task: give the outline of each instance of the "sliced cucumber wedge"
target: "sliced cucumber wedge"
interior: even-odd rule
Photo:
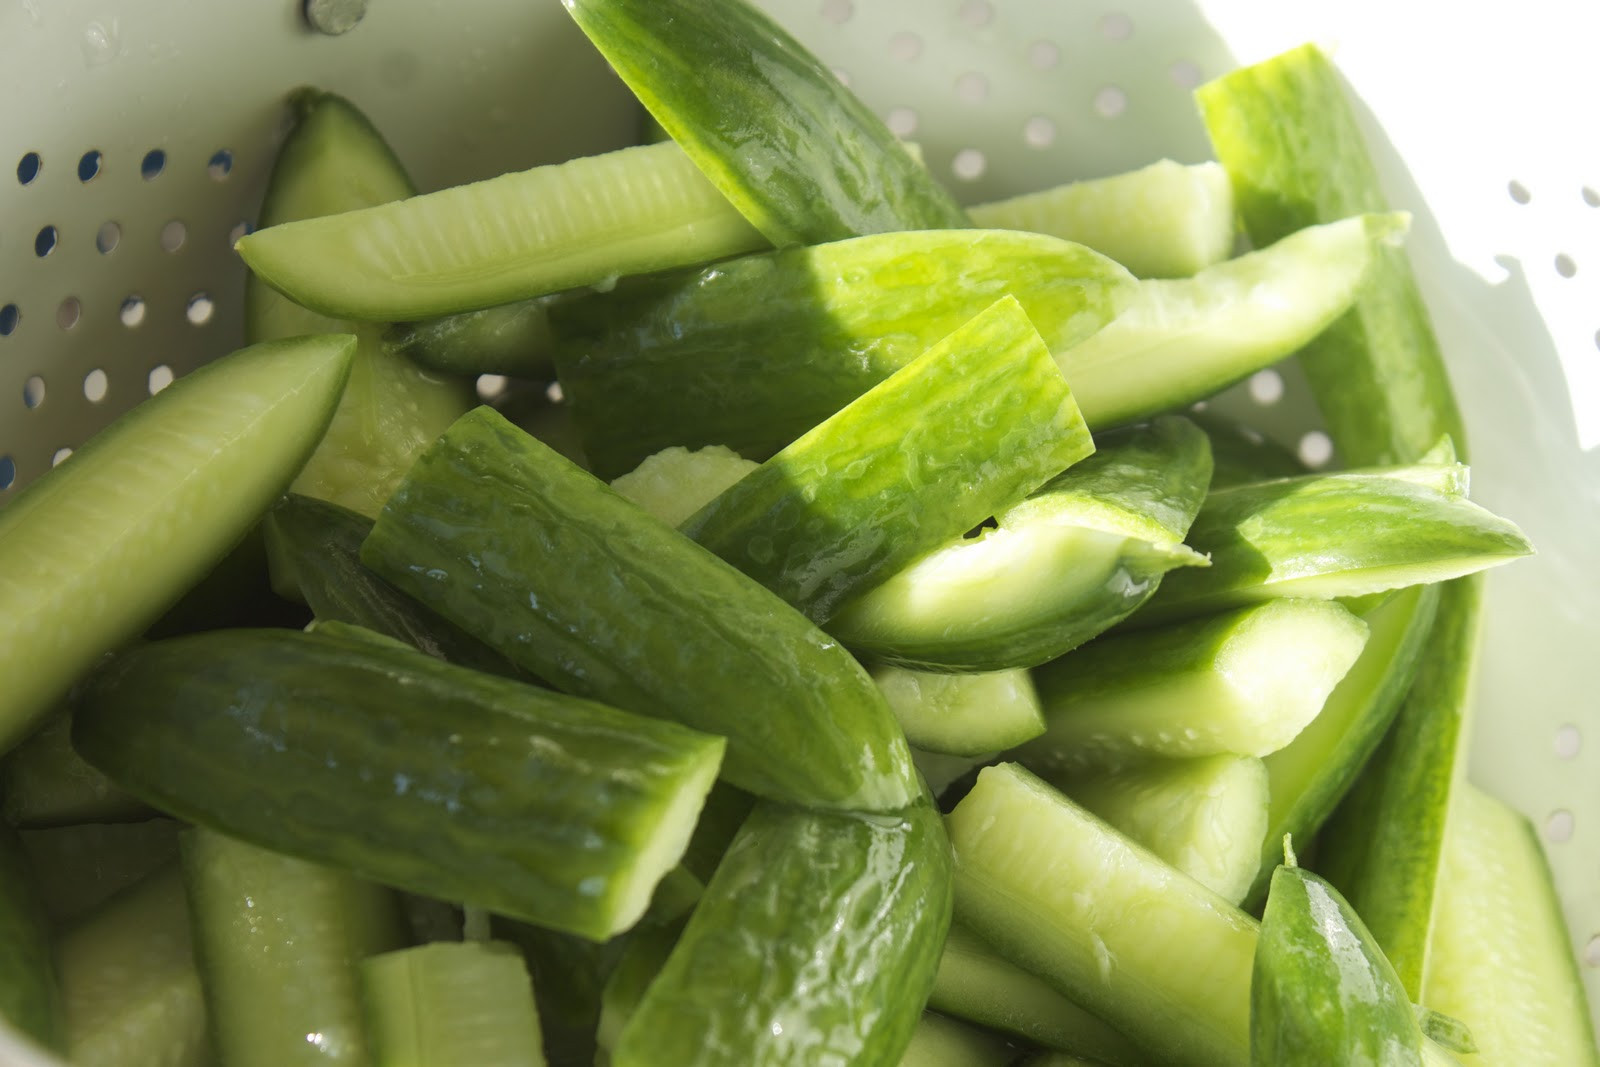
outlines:
[[[631,274],[701,263],[765,246],[763,238],[734,212],[677,145],[669,142],[576,159],[355,211],[270,226],[240,239],[237,249],[256,276],[306,308],[334,317],[377,322],[411,321],[490,307]]]
[[[110,823],[87,823],[18,832],[25,854],[35,875],[50,923],[58,930],[74,924],[126,888],[177,862],[180,824],[168,818],[153,818],[140,822]]]
[[[1178,625],[1103,638],[1035,670],[1035,680],[1047,723],[1047,733],[1013,751],[1016,759],[1046,775],[1114,769],[1156,757],[1192,757],[1225,753],[1262,757],[1287,745],[1316,716],[1332,690],[1356,660],[1367,638],[1366,624],[1336,602],[1278,599],[1255,607]]]
[[[1020,669],[974,674],[939,673],[915,670],[880,664],[872,669],[872,676],[904,730],[910,744],[927,752],[960,756],[979,756],[1013,747],[1044,732],[1045,725],[1029,672]]]
[[[293,478],[327,426],[350,370],[355,340],[347,335],[308,337],[253,346],[205,365],[119,419],[19,495],[0,514],[0,678],[0,754],[10,749],[35,726],[99,657],[140,633],[237,543]]]
[[[147,819],[155,814],[146,804],[118,789],[111,781],[84,761],[70,745],[71,715],[64,711],[53,715],[42,727],[0,761],[0,818],[17,828],[32,829],[96,822],[109,823]]]
[[[1000,1036],[964,1024],[933,1012],[924,1012],[913,1031],[911,1040],[899,1062],[899,1067],[1007,1067],[1014,1062],[1017,1050]]]
[[[1207,268],[1188,280],[1145,280],[1128,308],[1105,329],[1060,355],[1064,373],[1083,397],[1084,413],[1094,427],[1111,425],[1158,410],[1171,409],[1211,394],[1295,352],[1346,311],[1361,291],[1383,245],[1398,240],[1408,225],[1407,215],[1365,215],[1303,230],[1265,248]]]
[[[611,481],[612,488],[648,513],[670,525],[678,526],[760,466],[721,446],[708,446],[697,451],[674,446],[647,458],[634,470]]]
[[[1230,256],[1236,231],[1231,184],[1226,171],[1214,161],[1186,166],[1165,159],[1127,173],[1071,183],[967,209],[976,227],[1016,229],[1048,234],[1088,246],[1117,261],[1141,278],[1185,278]]]
[[[1205,565],[1205,558],[1181,544],[1203,498],[1211,469],[1206,437],[1184,418],[1162,416],[1148,425],[1100,435],[1096,454],[1068,469],[1018,505],[1001,512],[973,536],[956,537],[845,606],[828,624],[829,631],[859,652],[902,665],[947,670],[992,671],[1039,665],[1059,656],[1129,616],[1152,596],[1163,574],[1177,567]]]
[[[548,316],[548,302],[561,297],[540,297],[421,322],[395,324],[383,333],[383,345],[423,367],[446,374],[475,376],[493,374],[544,381],[554,378],[553,339]]]
[[[955,856],[956,915],[1009,959],[1046,979],[1067,997],[1096,1013],[1164,1064],[1243,1065],[1250,1062],[1250,983],[1258,936],[1256,921],[1083,811],[1045,783],[1012,763],[984,768],[974,788],[946,819]]]
[[[60,1051],[64,1044],[63,1015],[45,908],[29,861],[12,827],[0,821],[0,943],[6,947],[0,958],[0,1024],[8,1024],[43,1047]]]
[[[544,1067],[546,1062],[532,986],[520,952],[515,946],[502,942],[433,943],[374,956],[361,963],[360,972],[375,1067]]]
[[[1457,788],[1444,851],[1422,999],[1429,1006],[1457,1018],[1469,1027],[1480,1054],[1461,1057],[1464,1064],[1517,1064],[1532,1067],[1594,1067],[1600,1060],[1572,940],[1538,835],[1526,818],[1467,783]]]

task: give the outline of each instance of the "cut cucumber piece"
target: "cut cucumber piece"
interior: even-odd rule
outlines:
[[[521,676],[503,656],[390,585],[360,563],[360,550],[373,525],[371,519],[336,504],[291,493],[276,503],[261,524],[277,576],[307,603],[319,622],[346,622],[401,641],[437,658],[494,674]]]
[[[415,323],[403,323],[388,327],[383,336],[383,345],[420,366],[446,374],[471,375],[493,374],[544,381],[554,378],[553,349],[554,341],[548,318],[548,303],[561,297],[546,296]]]
[[[214,1062],[208,1035],[205,1001],[191,948],[190,918],[180,872],[174,864],[112,898],[91,915],[62,934],[55,949],[67,1031],[67,1060],[73,1064],[107,1067],[204,1067]]]
[[[907,153],[877,115],[772,18],[744,0],[691,0],[664,6],[656,0],[562,0],[575,21],[658,122],[740,213],[775,245],[814,244],[880,232],[966,226],[966,214],[920,163]]]
[[[683,867],[703,883],[709,881],[739,829],[754,807],[755,797],[720,780],[708,794],[682,861]]]
[[[1261,433],[1239,421],[1210,412],[1191,413],[1188,417],[1205,431],[1210,443],[1213,459],[1213,470],[1210,489],[1220,489],[1242,484],[1304,475],[1309,472],[1292,449],[1267,438]]]
[[[1035,327],[1015,298],[1004,296],[902,368],[771,458],[680,525],[680,530],[821,624],[843,603],[889,578],[921,555],[1017,503],[1055,475],[1092,453],[1095,447],[1067,385]]]
[[[1319,866],[1359,912],[1414,998],[1420,998],[1453,792],[1463,780],[1476,647],[1480,638],[1482,584],[1477,581],[1451,583],[1441,588],[1437,613],[1412,686],[1393,726],[1362,775],[1319,836]]]
[[[929,992],[950,919],[950,849],[938,811],[925,801],[895,814],[802,811],[761,803],[745,822],[665,964],[619,1037],[611,1058],[614,1067],[655,1067],[660,1064],[747,1065],[773,1063],[894,1063],[905,1049]]]
[[[709,446],[693,451],[680,447],[666,449],[647,458],[633,471],[611,481],[612,488],[646,512],[670,525],[678,526],[761,465],[720,446]]]
[[[1185,278],[1230,256],[1236,235],[1232,188],[1226,171],[1213,161],[1188,166],[1164,159],[1131,172],[1068,184],[967,209],[974,225],[984,228],[1024,230],[1048,234],[1086,245],[1114,259],[1140,278]]]
[[[964,924],[952,922],[928,1002],[930,1008],[1044,1046],[1080,1053],[1105,1064],[1132,1065],[1143,1061],[1137,1048],[1109,1025],[1064,996],[1043,979],[1007,960]]]
[[[481,407],[458,422],[419,460],[363,546],[362,560],[391,582],[553,685],[645,715],[666,717],[729,739],[725,777],[741,789],[793,803],[882,810],[901,808],[918,793],[903,735],[866,672],[845,650],[774,595],[486,409]]]
[[[181,842],[183,868],[192,917],[195,953],[201,972],[213,1039],[220,1057],[231,1067],[290,1067],[317,1064],[367,1064],[369,1053],[356,967],[365,956],[398,947],[402,926],[393,892],[341,872],[275,853],[203,828],[186,830]]]
[[[627,947],[661,929],[642,925],[624,936],[598,943],[496,916],[491,919],[492,937],[518,946],[532,981],[546,1056],[557,1067],[598,1065],[596,1036],[604,988]]]
[[[1241,903],[1254,879],[1268,820],[1268,774],[1261,759],[1223,754],[1184,760],[1162,760],[1104,775],[1072,777],[1056,783],[1073,801],[1233,904]]]
[[[1034,666],[1059,656],[1129,616],[1152,595],[1162,575],[1175,567],[1205,565],[1204,558],[1180,544],[1203,499],[1210,469],[1205,435],[1181,417],[1160,417],[1150,424],[1100,436],[1097,453],[1072,467],[971,535],[952,539],[844,607],[828,624],[828,630],[856,651],[907,666],[949,670],[988,671]]]
[[[955,783],[974,772],[977,767],[990,761],[997,753],[988,753],[975,757],[953,756],[919,750],[913,747],[911,751],[915,766],[934,797],[942,803],[945,792]]]
[[[676,144],[664,143],[580,158],[359,210],[271,226],[241,238],[236,249],[259,278],[303,306],[329,316],[376,322],[412,321],[485,308],[627,275],[701,263],[762,247],[767,242],[741,218],[725,209],[726,202]]]
[[[228,631],[154,644],[121,656],[89,680],[76,710],[73,741],[89,761],[156,806],[247,841],[417,893],[464,902],[600,940],[629,927],[644,913],[656,884],[677,862],[720,761],[724,742],[675,725],[450,665],[385,639],[382,644],[339,636],[337,623],[307,635],[291,631]]]
[[[1210,394],[1294,353],[1347,310],[1362,290],[1384,244],[1398,240],[1409,223],[1404,214],[1362,216],[1302,230],[1266,248],[1207,268],[1188,280],[1145,280],[1127,309],[1105,329],[1061,354],[1062,369],[1082,399],[1085,416],[1093,426],[1111,425],[1159,410],[1175,408]]]
[[[1057,354],[1106,325],[1132,296],[1138,284],[1119,265],[1083,247],[1045,236],[1014,231],[958,231],[885,234],[734,259],[700,271],[626,280],[610,293],[587,296],[552,309],[559,378],[583,425],[587,452],[599,473],[613,478],[664,447],[721,444],[755,459],[770,455],[830,416],[1009,293],[1019,301],[1052,352]]]
[[[543,1067],[546,1063],[532,985],[518,948],[501,942],[434,943],[379,955],[363,961],[360,971],[372,1043],[374,1067]]]
[[[946,820],[955,854],[956,915],[1009,959],[1043,977],[1067,997],[1089,1009],[1136,1042],[1161,1063],[1221,1065],[1248,1064],[1251,970],[1257,942],[1257,924],[1248,916],[1101,823],[1034,776],[1011,763],[984,768],[973,789]]]
[[[637,932],[630,936],[621,956],[606,982],[601,1001],[600,1015],[595,1037],[600,1054],[596,1058],[597,1065],[607,1063],[627,1023],[637,1010],[651,983],[655,980],[682,934],[683,924],[679,923]]]
[[[145,822],[115,823],[87,823],[18,833],[52,925],[58,928],[73,924],[122,890],[177,862],[180,824],[171,819],[155,818]]]
[[[1397,975],[1352,908],[1327,881],[1297,866],[1291,851],[1273,875],[1257,946],[1251,985],[1251,1063],[1257,1067],[1321,1067],[1330,1063],[1363,1067],[1421,1067],[1423,1037],[1413,1007]],[[1288,851],[1287,839],[1279,843]]]
[[[1440,587],[1429,585],[1399,591],[1381,604],[1361,613],[1370,635],[1359,657],[1328,697],[1319,713],[1288,745],[1264,758],[1270,789],[1268,824],[1253,885],[1245,899],[1247,907],[1256,911],[1264,900],[1272,872],[1281,859],[1281,842],[1286,834],[1309,841],[1320,829],[1381,742],[1415,676],[1421,653],[1435,616]]]
[[[318,336],[252,346],[198,369],[111,424],[0,511],[0,678],[0,754],[15,746],[99,657],[137,635],[225,555],[290,481],[325,429],[349,372],[354,340],[348,336]]]
[[[1155,757],[1193,757],[1226,753],[1260,757],[1284,747],[1316,716],[1330,692],[1355,662],[1366,640],[1367,626],[1335,601],[1276,600],[1248,609],[1153,630],[1104,638],[1035,670],[1034,676],[1047,724],[1047,733],[1013,751],[1014,758],[1046,775],[1114,769]]]
[[[152,817],[155,813],[146,804],[120,790],[103,775],[78,756],[70,741],[71,722],[70,713],[63,711],[53,715],[41,728],[0,761],[0,818],[14,827],[25,829],[56,827],[78,823],[136,821]]]
[[[1195,94],[1217,157],[1229,173],[1243,226],[1258,247],[1280,240],[1304,227],[1390,209],[1339,73],[1315,45],[1305,45],[1253,66],[1239,69],[1201,87]],[[1410,463],[1447,433],[1463,446],[1463,427],[1436,338],[1403,248],[1377,248],[1369,283],[1351,309],[1305,348],[1300,359],[1338,453],[1351,465]]]
[[[911,670],[890,665],[877,665],[871,675],[906,734],[909,744],[929,752],[963,756],[979,756],[1013,747],[1044,732],[1045,724],[1029,672],[1019,669],[977,674],[953,674]]]
[[[320,444],[294,482],[295,491],[336,502],[373,517],[418,452],[473,403],[471,388],[461,381],[440,377],[383,348],[375,329],[323,317],[283,298],[252,275],[246,286],[246,338],[252,343],[316,333],[351,332],[358,336],[358,346],[344,394]],[[260,220],[261,227],[360,209],[414,195],[413,187],[390,147],[358,108],[339,96],[303,88],[290,99],[297,120],[274,165]]]
[[[1517,1064],[1529,1067],[1594,1067],[1600,1058],[1570,935],[1539,838],[1526,818],[1467,783],[1456,791],[1444,851],[1422,999],[1428,1006],[1455,1017],[1469,1026],[1480,1055],[1461,1057],[1462,1064]]]
[[[1412,585],[1442,581],[1508,563],[1533,551],[1517,526],[1452,492],[1443,492],[1412,477],[1369,472],[1346,472],[1238,486],[1210,493],[1189,532],[1188,544],[1211,558],[1211,567],[1173,572],[1129,624],[1135,626],[1206,614],[1269,598],[1290,597],[1317,598],[1358,597]]]
[[[1006,1067],[1014,1061],[1018,1050],[1003,1039],[995,1035],[932,1012],[924,1012],[912,1033],[911,1040],[899,1062],[900,1067]]]
[[[64,1044],[63,1013],[52,953],[48,921],[31,866],[14,829],[0,820],[0,945],[4,945],[4,953],[0,955],[0,1025],[8,1024],[40,1046],[60,1051]]]

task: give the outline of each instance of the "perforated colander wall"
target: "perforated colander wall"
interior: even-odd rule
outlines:
[[[1600,664],[1600,345],[1600,144],[1593,134],[1600,97],[1600,5],[1531,0],[1506,9],[1373,0],[1314,5],[1266,0],[764,0],[970,202],[1133,167],[1162,156],[1193,162],[1210,154],[1187,91],[1205,78],[1312,38],[1330,48],[1358,95],[1393,203],[1416,214],[1410,245],[1471,427],[1476,498],[1524,526],[1541,555],[1493,574],[1471,766],[1474,778],[1530,815],[1543,832],[1595,1005],[1600,1001]],[[239,344],[241,276],[230,242],[253,218],[282,125],[284,93],[305,82],[344,92],[371,113],[425,189],[614,146],[632,139],[637,117],[626,95],[553,0],[371,0],[365,20],[346,36],[324,37],[307,30],[295,0],[205,4],[19,0],[0,14],[0,360],[0,504],[99,427],[178,375]],[[1294,367],[1260,374],[1219,401],[1314,460],[1329,457]]]

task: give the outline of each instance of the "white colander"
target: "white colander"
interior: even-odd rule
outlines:
[[[1594,1006],[1600,1006],[1600,445],[1600,69],[1600,5],[1584,0],[1443,6],[1424,0],[1214,0],[762,0],[903,136],[921,143],[930,166],[970,202],[1132,168],[1163,156],[1198,162],[1210,153],[1188,91],[1202,80],[1310,39],[1329,49],[1356,92],[1392,203],[1416,215],[1409,246],[1445,348],[1472,438],[1475,498],[1523,525],[1541,555],[1493,573],[1472,747],[1472,777],[1531,816],[1543,832]],[[243,271],[230,246],[255,215],[294,86],[311,83],[347,95],[374,117],[424,190],[617,146],[634,138],[638,112],[555,0],[371,0],[363,20],[339,37],[311,30],[297,0],[3,0],[0,12],[0,366],[0,505],[92,433],[169,380],[240,344]],[[1224,402],[1314,461],[1329,458],[1312,406],[1293,367],[1259,373]],[[0,1031],[0,1063],[24,1060]]]

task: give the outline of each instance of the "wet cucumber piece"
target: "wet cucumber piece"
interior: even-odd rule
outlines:
[[[1406,232],[1407,215],[1373,214],[1300,230],[1265,248],[1206,268],[1188,280],[1145,280],[1128,308],[1102,331],[1061,355],[1063,368],[1075,390],[1084,393],[1084,413],[1093,426],[1111,425],[1160,410],[1169,410],[1211,394],[1295,352],[1345,312],[1365,286],[1383,248]],[[1152,392],[1162,401],[1153,405]]]
[[[1469,784],[1458,788],[1444,845],[1430,954],[1423,983],[1422,1002],[1468,1025],[1480,1055],[1460,1057],[1463,1064],[1522,1064],[1531,1067],[1594,1067],[1600,1059],[1571,937],[1538,835],[1526,818]]]
[[[1281,859],[1281,842],[1286,834],[1310,841],[1347,792],[1381,742],[1415,676],[1426,637],[1435,617],[1440,587],[1427,584],[1400,591],[1381,604],[1361,613],[1370,635],[1358,658],[1328,697],[1316,717],[1286,746],[1264,757],[1269,786],[1268,825],[1263,838],[1257,872],[1244,902],[1253,911],[1264,901],[1272,873]]]
[[[1058,992],[1046,980],[1010,962],[964,924],[954,921],[948,934],[928,1003],[930,1008],[1036,1044],[1080,1053],[1104,1064],[1131,1065],[1143,1062],[1138,1049],[1104,1022]]]
[[[899,1067],[1007,1067],[1014,1062],[1018,1050],[995,1034],[971,1027],[933,1012],[924,1012],[913,1031],[911,1040],[899,1062]]]
[[[894,1064],[906,1047],[932,982],[950,918],[950,849],[938,811],[925,801],[893,814],[805,811],[761,803],[744,824],[665,964],[619,1037],[610,1062],[616,1067],[670,1063],[727,1064],[822,1062]]]
[[[1533,552],[1521,530],[1456,493],[1428,483],[1436,472],[1450,479],[1450,469],[1426,464],[1426,479],[1377,471],[1314,475],[1235,487],[1211,492],[1189,532],[1188,544],[1211,557],[1211,567],[1174,572],[1128,625],[1138,626],[1191,617],[1275,597],[1357,597],[1423,583],[1442,581],[1504,564]]]
[[[648,458],[632,471],[611,481],[612,488],[647,512],[666,523],[677,526],[760,466],[719,445],[692,451],[681,447],[666,449]]]
[[[262,524],[275,572],[309,605],[319,622],[345,622],[402,641],[436,658],[491,673],[516,676],[520,673],[505,658],[390,585],[360,563],[360,549],[374,525],[369,518],[330,502],[291,493],[274,505]]]
[[[979,756],[1013,747],[1043,733],[1045,725],[1029,672],[1019,669],[973,674],[939,673],[882,665],[872,667],[872,676],[904,730],[910,744],[924,751],[959,756]]]
[[[539,297],[452,316],[391,326],[383,335],[383,345],[422,366],[446,374],[468,375],[495,374],[546,381],[554,377],[553,340],[548,317],[548,303],[556,297]]]
[[[725,778],[742,789],[796,804],[882,810],[904,807],[918,792],[903,735],[870,678],[851,656],[785,602],[488,410],[481,407],[458,422],[417,462],[363,547],[362,561],[392,583],[555,686],[639,713],[668,718],[729,739]]]
[[[1128,617],[1152,596],[1163,574],[1177,567],[1204,565],[1205,559],[1181,544],[1203,498],[1211,467],[1206,437],[1182,417],[1161,417],[1148,424],[1098,436],[1096,453],[1051,480],[1022,502],[1001,512],[973,536],[956,536],[846,606],[828,622],[828,630],[858,652],[901,665],[939,670],[990,671],[1036,666],[1059,656]]]
[[[1184,278],[1227,258],[1234,245],[1235,225],[1232,191],[1226,171],[1213,161],[1189,166],[1165,159],[1131,172],[1072,183],[967,209],[975,227],[1016,229],[1049,234],[1094,248],[1142,278]]]
[[[1222,754],[1181,760],[1159,760],[1107,774],[1067,777],[1055,783],[1075,802],[1233,904],[1241,903],[1254,878],[1268,819],[1268,774],[1259,758]]]
[[[345,332],[355,333],[359,342],[348,383],[324,438],[294,482],[294,490],[342,504],[369,516],[374,516],[418,451],[470,406],[474,398],[467,384],[429,372],[381,346],[376,328],[325,317],[296,305],[252,275],[246,284],[246,337],[253,343],[312,333]],[[356,210],[412,196],[415,190],[391,149],[364,114],[340,96],[304,88],[293,95],[289,103],[297,120],[274,164],[259,223],[262,227]]]
[[[1361,1067],[1421,1067],[1423,1038],[1415,1013],[1398,976],[1353,909],[1326,880],[1297,866],[1292,853],[1273,875],[1260,930],[1251,984],[1251,1063],[1260,1067],[1321,1067],[1330,1063]]]
[[[190,828],[181,839],[184,879],[191,910],[195,953],[202,977],[212,1036],[221,1059],[232,1067],[291,1067],[316,1064],[367,1064],[369,1045],[361,1006],[357,964],[367,956],[402,944],[400,914],[392,891],[348,874],[280,854],[201,828]]]
[[[610,293],[590,295],[552,309],[558,376],[582,423],[587,451],[597,473],[613,478],[664,447],[720,444],[758,460],[770,455],[866,392],[1007,294],[1016,297],[1053,354],[1058,354],[1098,330],[1120,310],[1138,285],[1119,265],[1085,248],[1055,238],[1018,232],[961,230],[879,235],[739,258],[704,270],[623,281]]]
[[[66,1023],[68,1062],[109,1067],[147,1067],[153,1063],[172,1067],[203,1067],[214,1062],[200,977],[193,958],[189,913],[180,872],[175,863],[123,891],[60,935],[55,948]]]
[[[632,274],[698,264],[762,247],[767,242],[741,218],[726,209],[726,201],[674,143],[664,143],[580,158],[332,216],[302,219],[258,230],[240,239],[236,248],[257,277],[300,304],[325,315],[374,322],[405,322],[486,308]]]
[[[544,1067],[546,1062],[532,986],[519,950],[503,942],[434,943],[369,957],[360,967],[366,1013],[372,1040],[374,1067]]]
[[[973,789],[946,819],[955,856],[955,913],[1008,959],[1044,978],[1064,995],[1103,1018],[1162,1064],[1244,1065],[1249,1062],[1251,968],[1258,938],[1256,921],[1097,820],[1030,773],[1011,763],[984,768]]]
[[[61,1050],[64,1044],[62,1005],[51,948],[49,924],[29,860],[12,827],[0,821],[0,945],[6,946],[0,957],[0,1024],[7,1024],[44,1048]]]
[[[1095,449],[1066,382],[1019,302],[1006,296],[761,465],[678,527],[688,536],[774,592],[819,624],[854,596],[877,585],[927,551],[1009,507]]]
[[[921,164],[905,151],[882,121],[823,64],[767,15],[743,0],[686,0],[666,6],[653,0],[562,0],[577,23],[658,122],[740,213],[775,245],[814,244],[878,232],[959,227],[967,224],[965,213]]]
[[[325,430],[349,371],[354,340],[347,336],[317,336],[252,346],[200,368],[117,420],[0,511],[0,678],[0,754],[25,737],[97,659],[140,633],[225,555],[288,484]]]
[[[94,822],[109,823],[147,819],[155,814],[147,805],[122,791],[77,755],[70,742],[71,718],[64,710],[52,716],[43,726],[0,761],[0,818],[19,829],[33,829]]]
[[[394,642],[342,638],[333,624],[314,634],[285,631],[225,631],[150,645],[117,658],[89,681],[75,709],[74,743],[88,760],[155,806],[253,843],[423,895],[464,902],[596,939],[609,937],[637,922],[662,876],[677,862],[720,761],[724,742],[677,726],[441,662]]]
[[[1013,751],[1014,758],[1045,775],[1107,771],[1156,757],[1193,757],[1223,753],[1264,756],[1287,745],[1317,714],[1331,691],[1354,663],[1366,642],[1367,626],[1336,602],[1284,599],[1182,624],[1105,637],[1033,671],[1047,726],[1045,734]]]

